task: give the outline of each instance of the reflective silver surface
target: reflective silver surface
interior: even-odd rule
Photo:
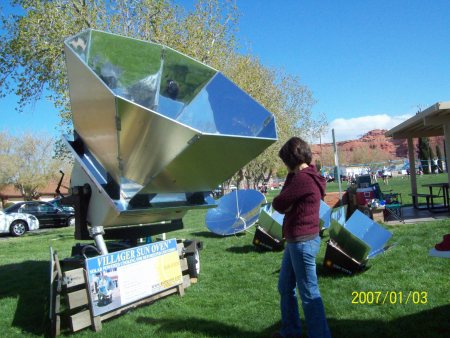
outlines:
[[[360,262],[363,262],[383,252],[387,242],[392,237],[392,233],[387,230],[358,210],[355,210],[349,219],[345,222],[345,218],[335,217],[331,216],[330,238],[334,240],[343,251]]]
[[[256,223],[259,216],[261,204],[265,202],[265,196],[261,193],[255,190],[235,190],[216,201],[218,205],[217,208],[209,209],[206,215],[206,224],[209,230],[212,232],[223,236],[235,234],[244,231]]]
[[[330,238],[347,254],[351,257],[359,262],[363,262],[367,261],[368,255],[370,251],[370,246],[362,240],[353,234],[335,219],[331,219],[331,225],[329,229]]]
[[[362,240],[369,245],[371,249],[368,255],[369,259],[383,252],[385,246],[388,241],[392,236],[392,233],[387,230],[377,223],[358,210],[356,210],[345,224],[344,227],[357,237]]]
[[[95,165],[87,155],[80,157],[68,143],[68,148],[72,150],[75,158],[74,166],[71,177],[71,186],[82,186],[87,183],[91,188],[92,193],[88,208],[87,217],[88,223],[92,226],[103,226],[107,232],[110,227],[124,226],[143,225],[180,219],[185,215],[188,210],[195,209],[211,208],[216,207],[215,201],[211,198],[205,198],[203,202],[193,205],[187,202],[184,194],[163,194],[152,197],[152,203],[147,207],[140,208],[130,206],[130,200],[123,192],[119,198],[115,199],[111,198],[105,188],[106,181],[103,170]]]
[[[347,209],[347,205],[345,205],[335,208],[332,209],[331,218],[333,220],[339,221],[338,222],[342,225],[344,225],[346,221]]]
[[[227,179],[277,139],[274,116],[219,72],[166,46],[93,30],[88,30],[65,40],[65,47],[74,127],[93,156],[113,179],[128,198],[141,194],[210,191]]]
[[[281,241],[283,238],[282,232],[282,228],[284,216],[276,211],[272,208],[271,204],[267,204],[261,208],[258,222],[261,227],[270,235],[274,238]]]
[[[331,218],[332,210],[322,199],[320,202],[319,216],[320,220],[320,227],[323,228],[327,229],[329,228],[331,223]]]

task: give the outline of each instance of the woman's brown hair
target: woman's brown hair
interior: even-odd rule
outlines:
[[[287,166],[292,170],[298,165],[305,163],[309,165],[312,159],[312,155],[311,150],[307,142],[302,139],[298,137],[293,137],[287,141],[280,150],[278,155],[282,160],[285,164]]]

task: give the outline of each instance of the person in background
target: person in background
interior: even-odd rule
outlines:
[[[387,185],[389,184],[389,177],[387,169],[384,167],[382,171],[382,175],[383,183]]]
[[[377,182],[377,171],[375,170],[370,172],[371,178],[372,185],[373,184]]]
[[[294,137],[285,143],[279,152],[279,156],[287,167],[288,172],[284,186],[279,195],[273,201],[272,205],[274,209],[285,215],[282,230],[286,242],[286,246],[282,260],[278,286],[280,297],[281,319],[281,328],[279,332],[274,333],[272,337],[300,337],[302,332],[296,289],[298,288],[308,330],[308,337],[331,337],[318,284],[316,269],[316,256],[320,248],[320,233],[319,216],[320,200],[324,197],[326,184],[325,180],[311,163],[312,155],[309,145],[302,138]]]

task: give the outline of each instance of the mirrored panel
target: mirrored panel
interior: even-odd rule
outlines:
[[[373,257],[380,253],[384,251],[383,249],[388,241],[392,237],[392,233],[390,232],[358,210],[356,210],[345,224],[345,228],[349,230],[353,234],[357,237],[362,240],[366,243],[371,247],[369,254],[369,258]]]
[[[339,248],[343,250],[345,253],[359,262],[366,261],[371,248],[369,245],[354,235],[336,220],[332,219],[331,221],[331,225],[329,229],[330,238],[337,244]]]
[[[230,177],[240,168],[257,156],[276,140],[276,125],[273,115],[237,86],[214,69],[168,47],[158,44],[94,30],[87,30],[65,40],[65,51],[69,81],[70,99],[75,130],[93,156],[107,172],[107,176],[117,184],[122,195],[132,200],[135,195],[155,194],[208,192]],[[233,154],[226,157],[222,154]]]
[[[66,43],[73,51],[75,53],[85,62],[87,62],[88,54],[90,43],[91,32],[92,31],[89,30],[82,32],[75,36],[76,37],[69,38],[66,42]]]
[[[321,228],[325,228],[326,229],[330,227],[331,221],[331,216],[332,210],[325,202],[321,200],[320,203],[319,216],[320,220],[320,224]]]
[[[253,225],[258,220],[261,204],[265,202],[265,198],[263,194],[255,190],[236,190],[228,194],[217,200],[217,208],[208,210],[205,220],[208,228],[211,232],[223,236],[235,234],[244,231]]]
[[[282,232],[282,228],[284,216],[276,211],[272,208],[271,204],[267,204],[261,208],[258,224],[262,228],[270,235],[275,239],[282,240],[283,237]]]
[[[219,72],[214,77],[199,94],[197,98],[187,107],[185,108],[177,118],[177,121],[194,127],[202,132],[255,137],[255,136],[274,137],[275,134],[273,116],[263,107]],[[199,110],[203,114],[198,114]]]
[[[347,208],[347,206],[345,205],[340,207],[334,208],[332,209],[331,218],[331,219],[336,220],[339,224],[344,225],[346,220]]]

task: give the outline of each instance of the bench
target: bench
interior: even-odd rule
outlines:
[[[408,194],[413,197],[412,198],[414,208],[419,209],[424,209],[419,207],[418,198],[425,198],[426,200],[426,207],[429,211],[430,209],[430,199],[431,201],[431,207],[435,207],[434,206],[433,198],[436,198],[440,196],[423,193],[410,193],[412,194]]]

